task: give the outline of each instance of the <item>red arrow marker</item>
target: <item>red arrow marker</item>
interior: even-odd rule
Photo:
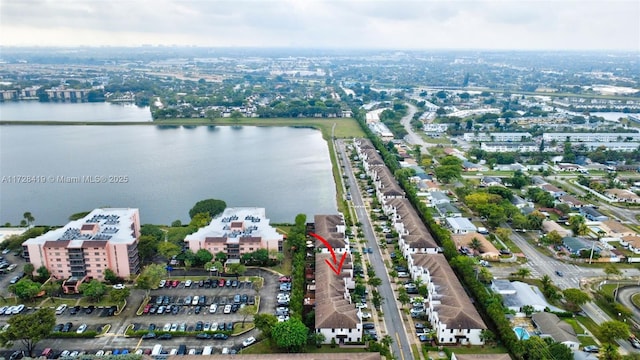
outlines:
[[[347,254],[348,253],[344,252],[340,259],[340,261],[338,262],[333,248],[324,238],[314,233],[309,233],[309,235],[317,239],[323,243],[330,252],[331,256],[332,256],[333,264],[327,259],[324,260],[329,266],[335,274],[339,276]]]

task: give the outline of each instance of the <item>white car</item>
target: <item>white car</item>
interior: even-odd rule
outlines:
[[[184,284],[185,287],[190,287],[192,284],[192,280],[186,280]]]
[[[11,250],[9,249],[4,249],[2,252],[3,255],[9,254]]]
[[[289,320],[290,319],[289,315],[281,315],[277,317],[278,322],[284,322]]]
[[[163,328],[163,331],[170,331],[171,327],[171,323],[166,323]]]
[[[194,305],[198,305],[199,297],[198,295],[195,295],[192,300],[192,301],[191,305],[196,306]]]
[[[209,313],[213,313],[212,314],[217,312],[218,305],[214,303],[215,304],[211,304],[209,309]]]
[[[81,324],[78,328],[76,332],[79,334],[80,334],[86,331],[87,327],[87,324]]]
[[[174,332],[178,330],[178,325],[177,323],[173,323],[171,326],[170,331]]]
[[[257,341],[256,340],[254,337],[249,337],[242,342],[242,346],[245,347],[249,346]]]
[[[163,279],[161,280],[160,281],[158,287],[161,288],[163,288],[165,286],[166,282],[166,281],[167,280]]]
[[[125,285],[123,284],[115,284],[117,285],[113,285],[113,289],[124,289],[125,287]]]
[[[371,313],[367,312],[362,312],[360,317],[361,317],[362,320],[369,319],[371,319],[372,316]]]
[[[211,324],[209,322],[205,322],[203,326],[203,331],[210,331],[211,329]]]
[[[142,349],[138,349],[135,353],[137,355],[143,355],[144,351]]]
[[[218,324],[217,322],[213,322],[211,325],[211,330],[216,331],[218,328]]]
[[[71,352],[68,350],[64,350],[60,355],[61,358],[69,357],[69,356]]]
[[[231,307],[233,307],[229,304],[227,304],[226,306],[225,304],[224,310],[224,314],[228,314],[231,313]]]
[[[55,311],[56,315],[62,315],[65,311],[67,308],[67,304],[62,304],[58,306]],[[0,308],[0,311],[2,311],[2,308]]]
[[[104,356],[105,353],[104,350],[100,350],[96,352],[96,356]]]
[[[25,306],[22,304],[15,306],[12,312],[13,315],[21,313],[24,309]]]

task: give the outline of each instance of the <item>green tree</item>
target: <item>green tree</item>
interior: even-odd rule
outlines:
[[[38,280],[42,282],[46,281],[50,277],[50,273],[48,269],[43,265],[44,266],[40,266],[36,271],[36,272],[38,275]]]
[[[114,271],[108,268],[104,270],[104,279],[107,283],[111,284],[115,284],[120,282],[120,280],[118,276],[116,275]]]
[[[461,178],[461,172],[462,170],[460,166],[450,165],[442,165],[434,168],[434,173],[439,181],[446,184],[452,181],[452,180]]]
[[[373,287],[377,287],[381,285],[382,283],[381,279],[377,277],[372,277],[368,279],[368,284]]]
[[[79,288],[81,293],[92,301],[99,302],[106,293],[107,291],[107,286],[103,283],[94,279],[89,282],[82,283]]]
[[[137,287],[143,289],[152,289],[157,287],[161,279],[165,278],[167,274],[166,267],[162,264],[150,264],[145,267],[141,272],[137,280]]]
[[[215,260],[218,262],[224,263],[227,259],[228,258],[226,253],[225,253],[221,251],[215,254]]]
[[[117,304],[119,304],[123,302],[129,297],[130,293],[130,288],[126,287],[122,289],[112,289],[109,293],[109,299],[113,302]]]
[[[227,271],[232,274],[239,275],[243,275],[246,271],[246,266],[240,263],[232,263],[234,264],[229,264],[227,267]]]
[[[562,244],[562,236],[555,230],[552,231],[546,235],[546,238],[549,243],[556,245],[558,245]]]
[[[388,348],[389,348],[392,343],[393,343],[393,339],[390,335],[386,334],[381,340],[382,345]]]
[[[398,299],[403,306],[403,307],[408,303],[409,303],[411,299],[407,293],[406,292],[400,292]]]
[[[138,253],[142,261],[148,261],[152,260],[160,241],[155,238],[154,236],[150,235],[141,235],[138,242]]]
[[[585,218],[579,215],[575,215],[575,216],[570,217],[569,222],[570,227],[574,234],[577,235],[585,235],[589,231],[587,225],[586,227]]]
[[[211,261],[213,258],[213,256],[208,250],[204,249],[200,249],[195,253],[196,263],[198,265],[202,265],[206,263]]]
[[[28,226],[31,226],[35,220],[35,219],[31,212],[25,212],[23,215],[23,217],[26,222]]]
[[[271,338],[271,332],[274,325],[278,323],[277,317],[274,315],[266,313],[259,313],[254,316],[254,324],[258,330],[260,330],[265,337]]]
[[[34,274],[35,269],[34,265],[30,263],[25,263],[23,267],[23,272],[28,276],[31,278],[33,277],[33,272]]]
[[[227,206],[225,202],[221,200],[213,199],[202,200],[197,202],[189,211],[190,218],[193,218],[196,214],[201,213],[208,213],[210,218],[212,218],[223,212]]]
[[[599,327],[600,338],[605,342],[610,343],[614,343],[616,339],[626,339],[629,335],[629,327],[626,323],[615,320],[604,322]]]
[[[322,343],[325,341],[326,341],[326,336],[322,333],[318,332],[314,332],[309,335],[309,342],[313,344],[318,348],[320,348]]]
[[[521,307],[521,312],[522,312],[528,317],[529,317],[535,312],[535,308],[531,305],[525,305]]]
[[[555,342],[549,345],[549,354],[551,359],[558,360],[572,360],[574,359],[572,351],[565,345],[557,342]]]
[[[24,278],[16,283],[9,286],[9,291],[17,297],[22,300],[28,301],[33,299],[40,293],[41,289],[41,285],[35,282],[28,278]]]
[[[170,259],[177,255],[181,253],[182,249],[177,244],[170,242],[162,242],[158,245],[157,250],[158,248],[158,253],[166,259]]]
[[[602,355],[600,356],[600,360],[622,360],[622,356],[619,354],[618,350],[615,346],[610,343],[606,343],[602,348]]]
[[[255,305],[246,305],[248,306],[241,307],[238,311],[243,317],[242,324],[242,328],[244,328],[246,319],[248,316],[255,315],[257,311],[257,309]]]
[[[307,341],[308,328],[302,323],[302,321],[296,318],[290,318],[292,319],[282,322],[277,322],[272,329],[272,339],[275,340],[277,346],[281,348],[286,349],[290,352],[299,352],[302,347]]]
[[[48,282],[42,285],[41,290],[45,291],[45,293],[55,304],[55,298],[56,296],[60,296],[62,293],[62,285],[60,282],[54,281],[48,281]]]
[[[487,329],[482,329],[480,335],[480,340],[485,344],[494,342],[496,338],[494,333],[491,330]]]
[[[569,304],[568,304],[573,311],[577,311],[580,307],[582,305],[589,301],[589,295],[581,290],[574,288],[570,288],[563,290],[563,295],[565,299]]]
[[[52,331],[56,320],[54,311],[48,307],[43,307],[33,313],[15,315],[8,319],[7,323],[11,326],[0,334],[0,341],[4,346],[8,346],[16,341],[20,343],[31,358],[35,355],[33,352],[38,342],[43,339],[48,337]]]
[[[622,273],[615,265],[610,263],[606,267],[605,265],[604,271],[606,275],[606,279],[609,279],[609,276],[613,275],[618,276],[622,274]]]
[[[520,267],[514,274],[514,275],[519,277],[522,279],[526,278],[527,277],[531,274],[531,270],[528,268],[524,267]]]

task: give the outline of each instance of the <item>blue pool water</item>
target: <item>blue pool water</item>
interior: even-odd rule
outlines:
[[[519,340],[525,340],[529,339],[530,335],[526,329],[521,327],[514,327],[513,329],[517,336]]]

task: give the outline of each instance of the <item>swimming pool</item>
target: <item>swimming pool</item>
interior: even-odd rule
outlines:
[[[522,327],[514,327],[513,329],[517,336],[519,340],[525,340],[529,339],[530,335],[526,329]]]

